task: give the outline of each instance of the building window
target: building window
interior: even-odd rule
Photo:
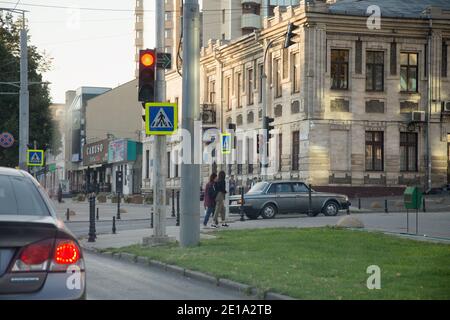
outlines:
[[[282,78],[281,71],[281,59],[275,59],[274,62],[274,73],[275,85],[274,83],[275,89],[275,97],[281,97],[282,95],[282,91],[281,76]]]
[[[228,111],[232,110],[231,109],[231,98],[230,94],[231,94],[230,90],[231,84],[230,77],[227,77],[225,81],[225,92],[226,106]]]
[[[442,77],[447,77],[448,71],[448,47],[446,42],[444,40],[442,43],[442,72],[441,70]]]
[[[167,152],[167,178],[170,178],[171,177],[170,173],[171,175],[171,164],[170,157],[171,153],[169,152]]]
[[[294,53],[292,56],[292,91],[293,93],[297,93],[300,92],[300,68],[299,57],[299,53]]]
[[[175,157],[175,165],[174,163],[175,170],[174,177],[179,177],[179,171],[178,156],[178,151],[176,150],[174,155]]]
[[[401,91],[406,92],[418,92],[418,53],[401,53],[400,56],[401,66],[400,73],[400,77]]]
[[[123,176],[123,180],[125,187],[127,184],[128,168],[127,164],[125,164]],[[104,181],[104,178],[102,178],[102,174],[100,171],[100,175],[99,179],[100,181]]]
[[[292,170],[294,171],[298,171],[299,169],[299,158],[300,146],[299,135],[299,131],[294,131],[292,134]]]
[[[248,174],[253,174],[254,171],[253,160],[253,139],[249,138],[247,138],[247,152],[248,170]]]
[[[251,14],[260,15],[260,5],[256,3],[246,3],[242,5],[242,13],[245,14]]]
[[[254,122],[254,115],[253,111],[250,111],[247,115],[247,123],[249,123],[249,124]]]
[[[149,150],[146,150],[146,157],[145,155],[146,162],[145,160],[146,166],[146,172],[145,170],[146,176],[145,174],[146,179],[149,179],[149,168],[150,163]]]
[[[212,76],[210,76],[209,78],[208,76],[207,88],[206,93],[207,95],[205,100],[209,103],[214,103],[215,99],[215,82]]]
[[[384,139],[382,131],[366,131],[365,138],[365,147],[366,145],[365,159],[366,171],[383,171],[384,163],[383,164],[384,154],[383,156],[384,150]]]
[[[239,73],[237,73],[237,85],[236,89],[237,103],[237,108],[241,108],[242,107],[241,100],[241,93],[242,79],[242,75],[239,71]]]
[[[416,172],[418,167],[417,160],[417,153],[418,149],[417,140],[417,133],[411,132],[400,132],[400,171],[409,171]]]
[[[348,73],[349,51],[347,50],[342,50],[332,49],[331,52],[331,89],[339,89],[344,90],[348,89],[348,83],[349,71]]]
[[[244,157],[243,152],[244,151],[243,148],[244,147],[243,142],[245,142],[241,139],[237,141],[237,148],[236,153],[237,151],[237,174],[240,175],[242,174],[243,162]]]
[[[226,13],[225,9],[222,9],[222,23],[224,24],[225,23],[225,19]]]
[[[281,132],[278,136],[278,171],[281,172],[282,170],[282,136]]]
[[[263,78],[264,68],[262,64],[261,63],[258,67],[259,71],[259,77],[258,82],[259,80],[258,93],[258,100],[260,104],[262,101],[263,85],[262,76]]]
[[[253,69],[248,69],[247,72],[248,75],[247,78],[248,83],[247,88],[248,91],[247,96],[247,105],[253,105],[254,101],[253,82]]]
[[[367,51],[366,56],[366,91],[384,91],[384,52],[376,51]]]

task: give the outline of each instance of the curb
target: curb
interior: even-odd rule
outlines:
[[[161,270],[181,275],[185,277],[193,279],[236,291],[240,293],[243,293],[249,296],[256,296],[258,292],[256,288],[249,285],[240,283],[229,279],[219,278],[197,271],[187,269],[174,265],[167,264],[159,261],[128,253],[123,253],[101,252],[94,248],[89,248],[83,247],[83,250],[95,254],[121,260],[127,262],[149,267],[157,268]],[[298,299],[270,291],[266,291],[262,300],[296,300]]]

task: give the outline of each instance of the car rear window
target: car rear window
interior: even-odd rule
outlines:
[[[42,197],[37,188],[29,179],[22,177],[0,175],[0,215],[49,215],[49,212]]]
[[[255,184],[248,192],[249,193],[258,193],[262,191],[263,191],[267,184],[267,182],[259,182]]]

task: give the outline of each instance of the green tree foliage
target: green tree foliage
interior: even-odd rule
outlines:
[[[53,120],[49,109],[51,101],[48,85],[44,84],[30,84],[29,89],[30,125],[29,142],[37,141],[37,147],[42,147],[46,144],[53,154],[59,154],[61,151],[61,140],[56,124]],[[20,31],[21,21],[14,21],[10,14],[0,14],[0,82],[15,82],[19,85],[20,77]],[[13,167],[18,166],[19,150],[19,94],[10,95],[0,94],[0,132],[10,132],[14,137],[16,141],[13,147],[7,149],[0,147],[0,166],[6,166]],[[48,70],[50,66],[49,60],[34,46],[28,46],[28,76],[29,82],[43,82],[42,73]],[[0,84],[0,92],[19,92],[19,88],[14,86],[4,84]]]

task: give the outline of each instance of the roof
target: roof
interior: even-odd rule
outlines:
[[[367,13],[367,8],[372,5],[376,5],[380,7],[382,17],[413,18],[423,18],[428,17],[422,12],[426,9],[431,6],[440,8],[444,10],[450,10],[450,0],[339,0],[335,3],[330,5],[329,8],[330,13],[335,14],[340,14],[362,16],[368,16],[373,13]]]
[[[18,176],[24,176],[24,175],[21,170],[13,168],[4,167],[0,167],[0,175]]]

